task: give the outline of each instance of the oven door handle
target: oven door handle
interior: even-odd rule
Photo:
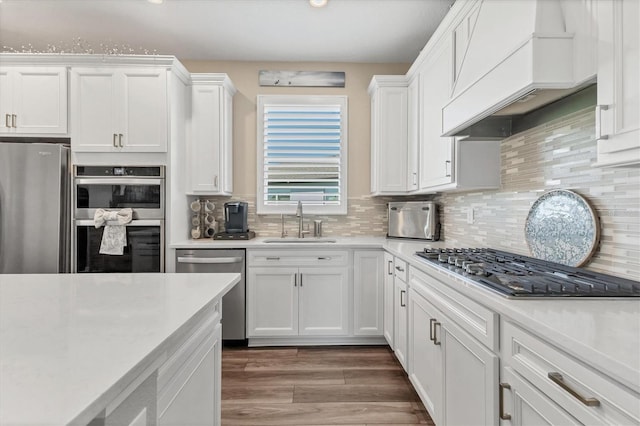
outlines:
[[[162,185],[165,179],[151,178],[120,178],[114,177],[116,178],[75,178],[74,183],[77,185],[136,185],[143,186],[158,185]]]
[[[163,220],[154,220],[136,219],[122,226],[132,227],[139,226],[162,226],[164,222]],[[74,222],[75,226],[94,226],[94,220],[90,219],[76,219]],[[114,223],[115,224],[118,222]]]
[[[241,263],[243,259],[242,257],[190,257],[177,257],[178,263],[205,264],[226,264]]]

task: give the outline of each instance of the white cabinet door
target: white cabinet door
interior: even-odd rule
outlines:
[[[121,113],[119,129],[118,133],[123,135],[122,150],[126,152],[166,152],[168,137],[168,109],[167,70],[163,68],[137,69],[123,69],[120,75],[121,87],[118,99]]]
[[[222,142],[220,133],[221,119],[221,86],[197,85],[192,87],[192,119],[190,139],[190,166],[189,170],[190,176],[190,192],[197,194],[211,194],[220,192],[220,174],[221,146]]]
[[[298,336],[298,268],[253,268],[247,268],[247,329],[248,337],[267,336]]]
[[[198,195],[231,195],[233,190],[233,96],[236,91],[226,74],[192,74],[192,111],[187,144],[188,148],[188,182],[187,193]]]
[[[419,175],[420,159],[419,155],[420,137],[420,92],[419,77],[415,77],[408,86],[408,91],[407,102],[408,106],[407,131],[408,146],[407,153],[408,157],[407,184],[407,191],[413,191],[419,189]]]
[[[348,268],[299,268],[298,288],[299,320],[298,330],[300,335],[347,335],[349,322],[349,277]]]
[[[384,254],[384,301],[383,324],[383,334],[391,349],[395,349],[394,338],[394,271],[394,259],[392,255],[386,252]]]
[[[411,361],[408,373],[409,378],[428,411],[436,424],[442,424],[440,420],[443,392],[442,354],[439,342],[434,340],[435,319],[438,315],[436,309],[415,291],[411,290],[409,312],[408,356]]]
[[[435,186],[447,184],[454,181],[453,158],[453,137],[441,137],[442,131],[442,107],[449,100],[451,83],[451,50],[447,38],[433,55],[422,67],[419,74],[420,98],[420,155],[419,186],[422,191]]]
[[[74,68],[71,72],[71,132],[72,150],[80,152],[107,152],[119,150],[118,140],[119,136],[117,132],[118,124],[117,81],[116,71],[111,68],[100,69],[94,68]]]
[[[382,336],[384,327],[384,274],[383,251],[363,251],[354,251],[354,335]]]
[[[168,115],[167,70],[163,68],[142,69],[94,68],[73,68],[71,74],[71,95],[72,149],[77,152],[166,152],[168,140]]]
[[[371,98],[371,191],[373,195],[407,193],[407,178],[408,142],[407,138],[408,100],[407,84],[404,76],[374,76],[369,87]]]
[[[172,383],[177,390],[164,411],[158,415],[158,426],[193,425],[221,425],[221,325],[218,324],[212,336],[208,336],[204,343],[195,350],[187,360],[181,371],[177,374]]]
[[[500,417],[503,425],[526,426],[581,425],[581,423],[571,416],[559,406],[527,381],[522,379],[519,375],[510,368],[502,368],[501,379],[501,386],[504,392],[502,396],[503,400],[501,404],[502,410]]]
[[[598,57],[598,105],[596,109],[596,137],[598,141],[598,165],[628,165],[640,163],[640,27],[638,23],[640,19],[640,3],[636,0],[604,0],[598,2],[598,32],[599,36]]]
[[[394,314],[394,351],[397,358],[400,363],[406,371],[407,367],[408,325],[408,316],[407,301],[408,297],[407,290],[407,284],[396,277],[394,280],[394,297],[395,301]]]
[[[13,86],[11,80],[10,70],[6,68],[0,68],[0,133],[7,133],[12,129],[13,99]]]
[[[443,411],[441,418],[442,424],[451,425],[498,425],[497,399],[498,395],[499,358],[446,318],[436,318],[442,325],[434,324],[433,332],[436,343],[441,341],[443,362],[442,367],[444,379]]]
[[[40,67],[16,67],[0,69],[0,110],[2,117],[0,132],[16,134],[67,134],[67,103],[68,99],[67,84],[67,67],[52,67],[48,68]]]

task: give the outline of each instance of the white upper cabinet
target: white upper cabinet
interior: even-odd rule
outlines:
[[[448,101],[451,84],[451,47],[449,39],[445,39],[433,50],[420,69],[419,74],[420,148],[419,152],[420,158],[419,189],[427,191],[434,187],[452,183],[454,178],[452,169],[453,149],[453,137],[441,137],[442,131],[442,106]]]
[[[17,135],[36,134],[47,134],[58,135],[67,133],[67,103],[68,99],[67,86],[67,67],[1,67],[0,72],[0,134],[13,134]]]
[[[408,128],[407,132],[408,142],[408,162],[407,191],[413,191],[419,189],[419,177],[420,159],[419,155],[420,133],[420,80],[416,77],[410,83],[408,87],[408,113],[407,124]]]
[[[471,141],[442,136],[442,107],[448,99],[453,79],[451,62],[456,60],[452,50],[452,37],[445,37],[432,51],[419,70],[420,100],[420,147],[419,193],[477,189],[500,188],[500,141]]]
[[[408,101],[408,95],[407,82],[405,76],[374,76],[369,87],[369,91],[371,98],[371,191],[372,195],[395,194],[403,194],[407,192],[408,174],[408,141],[407,137]]]
[[[640,32],[640,3],[636,0],[603,0],[598,2],[598,82],[597,91],[598,105],[596,109],[596,132],[598,156],[597,161],[598,165],[626,166],[640,164]]]
[[[167,68],[142,68],[98,67],[77,68],[73,67],[71,73],[71,93],[72,149],[77,152],[166,152],[168,141],[168,119]]]
[[[236,90],[226,74],[192,74],[192,111],[188,142],[188,160],[189,164],[187,168],[189,175],[187,193],[191,194],[212,195],[231,195],[233,191],[233,103],[232,99]]]

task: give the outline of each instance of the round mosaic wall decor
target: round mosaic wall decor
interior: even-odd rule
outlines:
[[[534,202],[527,217],[525,227],[525,237],[529,250],[533,257],[566,265],[576,267],[583,265],[589,260],[598,246],[600,231],[598,218],[590,205],[583,197],[572,191],[566,190],[552,190],[544,194]]]

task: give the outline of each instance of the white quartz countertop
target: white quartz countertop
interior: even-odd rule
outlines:
[[[309,237],[303,238],[301,243],[300,239],[292,237],[281,238],[275,237],[258,237],[248,240],[215,240],[208,238],[181,241],[170,245],[171,248],[178,249],[211,249],[244,248],[252,249],[261,248],[315,248],[319,247],[334,248],[381,248],[385,242],[385,237],[349,237],[328,236],[319,238]]]
[[[231,289],[240,279],[240,274],[40,274],[36,275],[0,275],[0,425],[51,425],[86,424],[133,380],[132,374],[149,367],[153,360],[161,356],[167,341],[192,318]]]

